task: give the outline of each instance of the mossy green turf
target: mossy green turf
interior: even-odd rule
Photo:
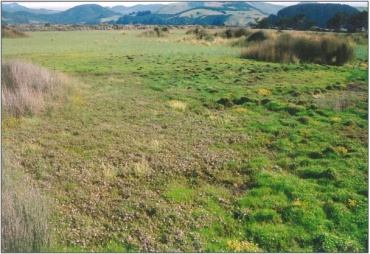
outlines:
[[[225,45],[193,43],[185,30],[172,30],[168,38],[140,37],[141,31],[41,32],[29,33],[31,37],[14,40],[3,38],[2,57],[29,60],[38,65],[66,73],[74,78],[76,86],[68,101],[62,106],[44,115],[23,118],[18,120],[3,116],[2,149],[17,161],[55,201],[53,221],[56,239],[51,251],[159,251],[208,252],[235,251],[229,241],[249,242],[268,252],[342,252],[367,252],[368,240],[368,175],[367,166],[368,144],[368,78],[367,55],[360,49],[361,58],[340,68],[310,64],[290,65],[259,62],[237,58],[241,49]],[[169,101],[185,102],[185,111],[170,106]]]

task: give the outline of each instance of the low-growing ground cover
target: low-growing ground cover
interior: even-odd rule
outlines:
[[[43,67],[65,73],[73,77],[79,85],[62,108],[57,107],[47,114],[17,118],[5,116],[2,122],[2,148],[35,183],[54,201],[51,220],[56,235],[49,251],[89,251],[120,252],[124,251],[243,252],[366,252],[368,244],[368,176],[367,165],[368,143],[368,73],[367,56],[363,49],[357,51],[361,58],[343,66],[331,66],[312,64],[284,64],[261,62],[239,58],[241,49],[221,43],[199,41],[185,31],[172,29],[166,37],[142,37],[142,31],[103,31],[30,33],[30,37],[16,40],[3,40],[2,57],[28,60]]]

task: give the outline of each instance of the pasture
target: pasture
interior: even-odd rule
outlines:
[[[158,37],[140,30],[110,31],[30,32],[24,38],[2,40],[2,60],[15,59],[67,75],[68,95],[57,104],[40,112],[16,116],[2,112],[2,152],[8,163],[3,165],[3,175],[11,169],[19,174],[20,186],[39,192],[34,202],[48,212],[43,223],[48,225],[48,239],[37,250],[61,252],[199,252],[368,252],[368,43],[347,35],[354,50],[354,59],[340,66],[305,63],[273,63],[240,58],[243,47],[231,46],[233,39],[200,40],[183,29],[171,29],[164,36]],[[6,191],[19,191],[8,186]]]

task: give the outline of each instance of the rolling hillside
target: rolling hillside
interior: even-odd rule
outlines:
[[[118,5],[110,8],[108,6],[107,8],[115,12],[118,12],[124,15],[127,14],[140,11],[150,11],[153,13],[159,11],[165,5],[161,4],[148,4],[144,5],[142,4],[138,4],[133,6],[127,7],[122,5]]]
[[[61,24],[65,23],[72,24],[97,24],[103,22],[100,20],[104,19],[107,21],[116,19],[123,14],[115,12],[96,4],[86,4],[77,6],[62,12],[51,14],[37,14],[26,11],[18,11],[13,13],[2,10],[2,22],[12,24],[46,24],[44,23]]]
[[[43,15],[31,13],[26,11],[18,11],[13,13],[2,10],[2,24],[44,24],[49,22]]]
[[[248,25],[254,22],[256,18],[262,18],[275,13],[284,7],[266,3],[232,2],[180,2],[166,5],[158,11],[144,16],[130,15],[126,15],[119,19],[116,23],[125,24],[152,24],[175,25],[180,25],[184,24],[193,25]]]
[[[50,15],[52,19],[48,19],[53,23],[100,23],[100,19],[120,15],[119,13],[115,12],[96,4],[87,4],[83,5],[77,6],[60,13],[54,15]]]
[[[36,14],[52,14],[60,12],[58,11],[52,10],[48,10],[43,8],[39,9],[33,9],[25,7],[19,4],[15,3],[5,4],[6,3],[2,4],[2,11],[10,12],[11,13],[23,11],[24,12],[28,12]]]
[[[29,24],[40,25],[48,23],[55,24],[97,24],[102,23],[162,25],[219,25],[244,26],[254,24],[257,18],[260,20],[269,16],[276,19],[287,17],[292,17],[301,14],[305,15],[308,20],[315,22],[317,26],[326,27],[327,21],[338,12],[345,12],[350,15],[359,11],[356,8],[342,4],[321,4],[309,2],[287,7],[271,4],[264,2],[180,2],[169,4],[149,4],[147,5],[139,4],[129,7],[119,5],[112,7],[103,7],[97,4],[83,4],[61,12],[43,9],[30,9],[16,3],[2,4],[2,20],[3,24]]]
[[[171,4],[150,4],[146,5],[140,4],[130,7],[118,5],[111,8],[102,6],[95,4],[85,4],[77,6],[62,12],[54,13],[48,13],[45,11],[27,8],[17,4],[3,4],[2,17],[2,22],[12,24],[43,24],[47,23],[58,24],[68,23],[69,24],[96,24],[106,22],[112,23],[116,22],[120,24],[147,24],[180,25],[192,24],[205,25],[247,25],[254,22],[255,18],[261,18],[266,17],[270,14],[276,14],[283,6],[257,2],[183,2]],[[144,11],[151,11],[146,15],[136,15]]]

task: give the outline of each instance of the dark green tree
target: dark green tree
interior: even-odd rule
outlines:
[[[281,29],[286,29],[292,27],[292,18],[290,17],[282,17],[280,18],[276,21],[276,25]]]
[[[333,29],[336,31],[339,31],[347,22],[349,18],[349,16],[347,13],[343,12],[337,12],[332,18],[328,20],[327,24],[328,28]]]
[[[349,30],[352,32],[356,32],[361,31],[362,28],[365,28],[366,32],[368,29],[368,12],[366,11],[364,11],[357,14],[354,14],[349,17],[348,22],[349,26]]]
[[[257,24],[253,27],[258,28],[265,29],[270,28],[271,24],[272,26],[271,20],[267,17],[264,18],[260,20],[258,19],[260,18],[255,19],[256,23]]]
[[[297,30],[306,30],[310,28],[314,25],[315,25],[315,22],[308,20],[306,15],[302,14],[298,14],[292,18],[292,27]]]

